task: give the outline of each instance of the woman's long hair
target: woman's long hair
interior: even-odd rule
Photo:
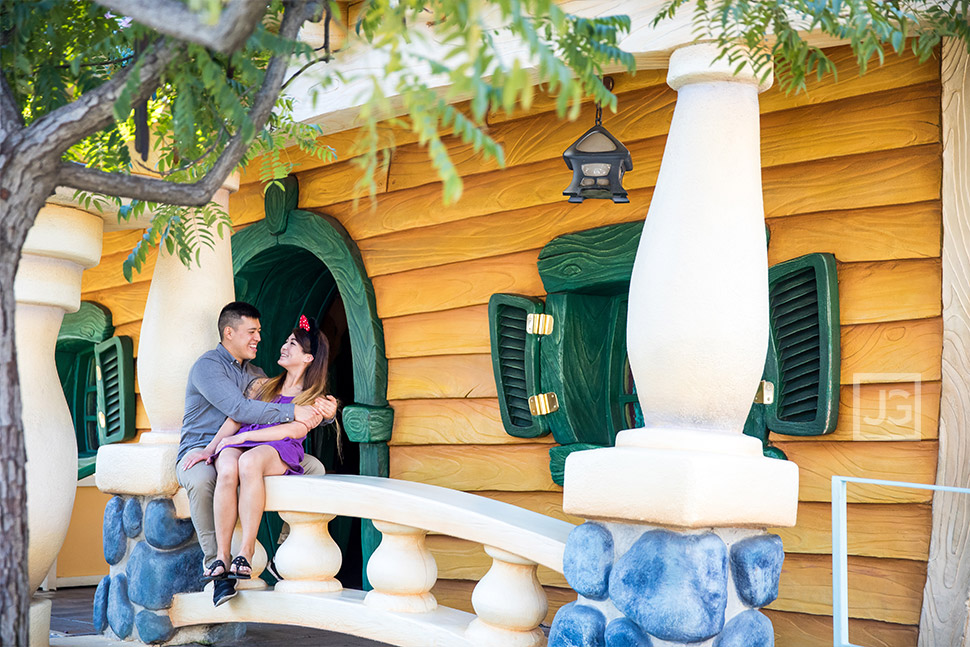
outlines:
[[[291,332],[304,353],[313,354],[313,359],[306,367],[303,374],[302,391],[292,402],[297,405],[312,404],[315,399],[326,395],[329,360],[329,343],[325,335],[317,328],[316,323],[313,319],[309,319],[310,332],[296,326]],[[286,375],[285,371],[279,375],[265,382],[257,395],[258,400],[271,401],[280,395]]]

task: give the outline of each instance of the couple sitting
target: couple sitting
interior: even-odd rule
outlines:
[[[260,369],[252,365],[260,338],[260,315],[256,308],[240,301],[226,305],[219,316],[220,344],[200,357],[190,370],[178,458],[177,477],[189,496],[191,515],[204,555],[205,579],[214,580],[213,602],[217,606],[235,595],[235,579],[250,579],[257,533],[265,501],[264,476],[290,474],[325,474],[321,462],[304,454],[302,440],[312,428],[334,419],[338,405],[334,397],[326,394],[329,354],[328,340],[304,315],[281,347],[278,363],[285,371],[274,378],[266,378]],[[238,555],[233,559],[230,554],[231,539],[237,518],[243,530]]]

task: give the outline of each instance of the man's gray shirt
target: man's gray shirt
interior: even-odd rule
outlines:
[[[294,404],[276,404],[246,399],[243,393],[252,380],[265,375],[262,370],[245,360],[241,365],[221,343],[215,349],[207,352],[198,359],[190,370],[186,391],[185,408],[181,432],[178,456],[179,461],[190,450],[202,448],[213,438],[227,417],[244,424],[263,424],[291,422],[294,418]]]

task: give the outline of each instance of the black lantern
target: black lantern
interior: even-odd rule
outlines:
[[[602,125],[602,106],[597,104],[595,125],[587,131],[562,154],[567,166],[573,173],[573,180],[569,187],[563,191],[571,203],[581,203],[586,199],[611,199],[616,203],[629,203],[627,193],[622,186],[622,179],[625,172],[632,170],[632,160],[629,150]],[[605,77],[604,84],[611,91],[613,86],[611,77]]]

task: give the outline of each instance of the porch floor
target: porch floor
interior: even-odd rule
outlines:
[[[106,646],[119,643],[104,640],[96,636],[92,622],[93,600],[95,587],[64,588],[49,592],[38,592],[37,596],[49,598],[52,602],[51,623],[51,647],[95,647],[99,645]],[[218,647],[292,647],[297,644],[303,647],[382,647],[386,644],[352,636],[304,627],[249,623],[245,637],[238,641],[218,643]]]

